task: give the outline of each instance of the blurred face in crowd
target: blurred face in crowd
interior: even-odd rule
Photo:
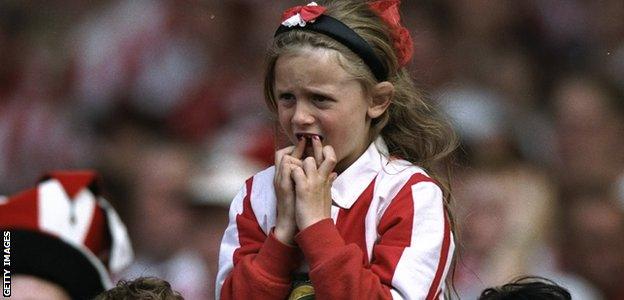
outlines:
[[[69,294],[62,288],[58,285],[48,281],[33,276],[19,274],[12,276],[11,295],[10,299],[23,300],[45,299],[50,300],[71,300]]]
[[[504,205],[506,200],[504,195],[506,195],[505,191],[501,189],[502,183],[498,176],[491,174],[480,174],[475,172],[463,177],[458,184],[454,185],[455,192],[462,204],[458,209],[458,218],[462,223],[462,241],[468,254],[480,258],[489,255],[489,252],[496,247],[499,242],[506,229],[506,213]]]
[[[569,216],[569,244],[564,251],[564,255],[569,255],[567,259],[575,271],[591,281],[601,289],[610,293],[617,290],[622,291],[624,280],[621,273],[624,268],[624,215],[619,207],[603,200],[592,197],[580,197],[570,209]]]
[[[598,184],[611,181],[621,171],[622,153],[622,124],[609,104],[610,99],[606,92],[588,80],[578,79],[568,79],[561,83],[555,94],[555,114],[558,152],[562,169],[567,171],[562,173],[564,183],[569,185]]]
[[[156,259],[164,259],[180,248],[181,244],[175,242],[188,233],[190,214],[185,195],[185,189],[191,166],[189,158],[185,153],[174,147],[161,147],[163,148],[150,149],[144,153],[135,193],[136,200],[134,212],[135,216],[134,220],[137,245],[142,252]]]

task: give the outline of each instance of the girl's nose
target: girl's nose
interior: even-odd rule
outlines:
[[[297,103],[294,114],[292,120],[292,122],[296,125],[302,126],[303,125],[309,125],[313,123],[315,119],[309,108],[304,104]]]

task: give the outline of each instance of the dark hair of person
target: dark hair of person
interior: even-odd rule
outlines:
[[[483,291],[478,300],[552,300],[571,300],[571,295],[567,290],[554,282],[545,278],[534,276],[524,276],[500,287],[495,287],[489,288]]]
[[[171,286],[167,281],[154,277],[140,277],[131,281],[121,280],[118,282],[116,287],[103,292],[97,296],[94,300],[133,300],[137,299],[146,300],[184,300],[184,298],[177,292],[173,290]]]

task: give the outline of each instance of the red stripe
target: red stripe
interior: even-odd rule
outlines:
[[[442,247],[440,253],[440,259],[434,279],[434,280],[430,288],[426,300],[434,299],[435,295],[439,288],[440,283],[442,279],[442,275],[443,275],[448,257],[450,244],[450,233],[448,217],[445,212],[444,217],[444,234]]]
[[[384,284],[391,286],[394,273],[397,265],[405,248],[411,244],[411,235],[413,230],[414,208],[414,204],[412,194],[412,185],[422,182],[434,182],[431,178],[419,173],[415,173],[406,183],[392,201],[384,213],[377,227],[377,232],[381,238],[376,246],[375,256],[372,268],[375,273],[379,274],[380,278]]]
[[[337,219],[336,226],[340,234],[344,239],[346,244],[353,243],[359,246],[363,254],[363,261],[364,265],[369,265],[369,261],[366,244],[365,218],[370,206],[373,196],[375,180],[374,178],[369,185],[358,198],[353,206],[349,209],[341,209]]]
[[[84,245],[97,255],[101,253],[105,253],[104,249],[109,248],[111,242],[110,238],[110,234],[107,230],[108,227],[103,209],[96,204],[94,208],[93,215],[89,229],[85,238]],[[104,261],[107,266],[107,257],[98,257]]]
[[[240,247],[235,250],[233,254],[233,261],[235,266],[238,262],[238,261],[248,254],[257,253],[262,245],[263,244],[256,241],[263,241],[267,237],[258,223],[252,208],[250,199],[252,190],[253,177],[246,180],[246,195],[243,200],[243,209],[242,213],[237,215],[236,218],[237,228]]]
[[[95,172],[91,171],[56,171],[49,174],[52,178],[59,180],[67,194],[70,199],[73,199],[76,194],[83,189],[89,186],[96,178]]]
[[[32,189],[22,192],[12,197],[9,197],[8,202],[0,206],[0,226],[4,228],[10,228],[33,229],[38,230],[38,192],[37,188],[32,188]]]

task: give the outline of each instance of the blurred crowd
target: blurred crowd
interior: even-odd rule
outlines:
[[[33,184],[41,174],[54,169],[94,169],[102,174],[107,199],[118,209],[130,232],[137,255],[135,263],[119,278],[155,276],[165,279],[187,299],[204,299],[212,295],[220,237],[227,223],[228,204],[248,176],[270,165],[279,133],[264,104],[262,92],[264,53],[284,9],[302,1],[216,0],[172,0],[22,1],[0,0],[0,195],[9,195]],[[487,286],[500,285],[521,274],[543,275],[566,287],[580,299],[620,299],[624,293],[624,91],[624,0],[499,0],[403,0],[402,9],[405,25],[411,30],[416,49],[411,71],[433,102],[452,120],[463,141],[452,176],[454,211],[459,248],[454,278],[456,292],[464,299],[474,299]]]

